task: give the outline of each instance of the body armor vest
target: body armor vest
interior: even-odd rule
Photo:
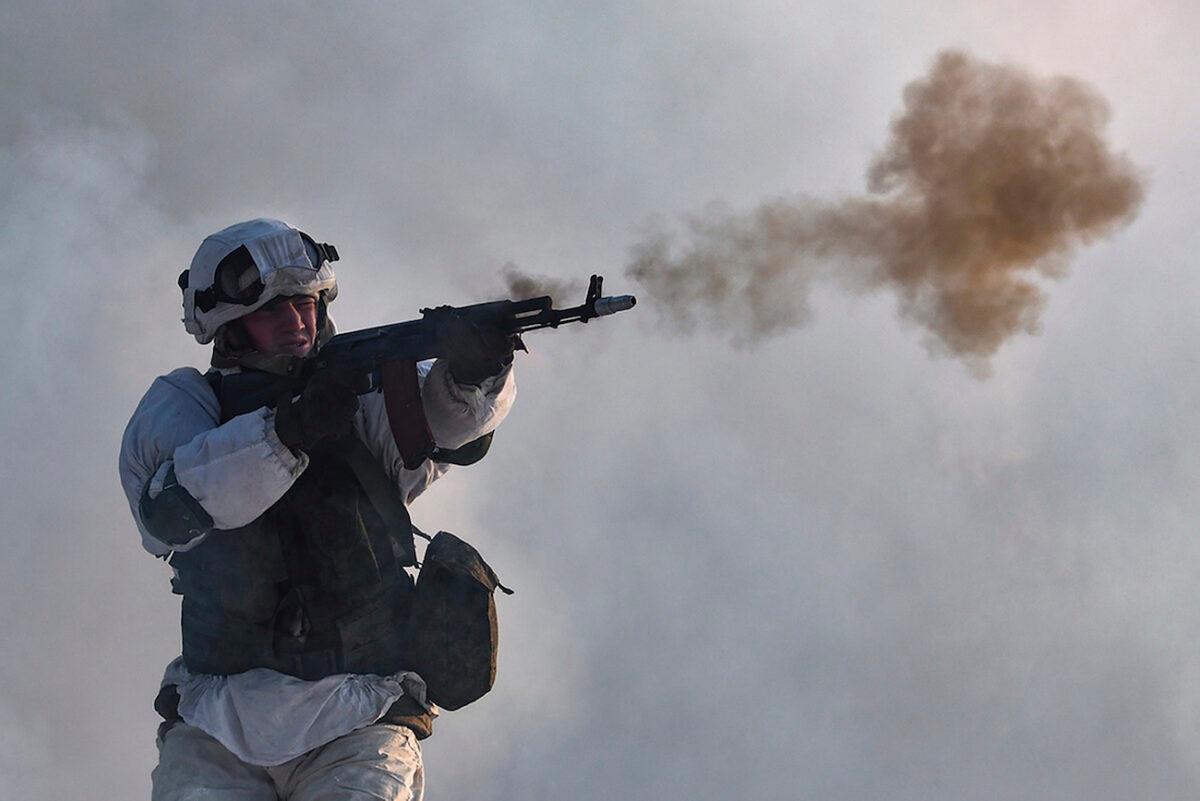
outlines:
[[[413,582],[395,555],[394,538],[407,535],[411,551],[411,530],[391,531],[346,460],[351,448],[366,448],[352,436],[309,453],[310,463],[286,494],[255,521],[239,529],[214,531],[193,550],[175,553],[170,563],[178,571],[174,590],[182,595],[183,660],[192,673],[234,674],[255,668],[268,668],[309,681],[337,673],[390,674],[407,668],[404,639],[412,602]],[[399,508],[403,513],[403,503],[393,486]]]

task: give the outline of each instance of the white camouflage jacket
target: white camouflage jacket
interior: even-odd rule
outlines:
[[[294,454],[274,433],[274,410],[259,409],[219,424],[218,399],[201,372],[185,366],[155,380],[133,414],[123,437],[119,463],[121,482],[147,551],[160,557],[197,546],[205,535],[173,548],[147,532],[139,516],[139,501],[147,486],[155,498],[172,464],[177,481],[210,514],[217,529],[232,529],[251,523],[283,496],[309,463],[306,454]],[[245,761],[263,765],[280,764],[379,718],[392,702],[406,692],[423,702],[423,683],[413,673],[386,677],[338,675],[308,683],[264,668],[228,677],[192,675],[177,658],[169,665],[163,682],[178,685],[182,719],[208,732]],[[456,449],[494,429],[506,417],[516,393],[512,367],[477,387],[456,384],[443,361],[430,361],[419,364],[423,404],[437,446]],[[428,461],[415,470],[404,469],[387,420],[382,394],[361,395],[355,429],[410,503],[448,468]]]

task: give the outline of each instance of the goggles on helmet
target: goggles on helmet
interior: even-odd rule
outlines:
[[[264,287],[261,271],[246,246],[241,245],[225,256],[217,265],[211,288],[195,291],[195,307],[204,312],[210,311],[220,303],[248,306],[254,305],[261,297]],[[302,239],[313,271],[317,273],[323,263],[337,261],[339,257],[336,247],[327,243],[318,243],[305,233],[298,232]],[[186,288],[187,270],[180,277],[180,288]]]

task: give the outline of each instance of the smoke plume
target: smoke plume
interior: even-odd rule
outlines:
[[[689,242],[677,253],[667,232],[653,233],[636,246],[628,272],[686,329],[701,321],[730,332],[738,343],[748,343],[791,330],[805,321],[810,283],[820,275],[860,292],[890,287],[897,295],[901,313],[926,328],[932,350],[950,353],[981,369],[1006,339],[1018,331],[1036,333],[1044,297],[1034,278],[1062,276],[1072,250],[1133,220],[1143,195],[1142,179],[1127,158],[1112,152],[1102,136],[1110,114],[1106,102],[1088,86],[1070,77],[1037,78],[1013,66],[987,64],[962,51],[939,53],[929,74],[905,87],[903,111],[891,123],[891,140],[868,168],[868,195],[834,202],[806,197],[768,201],[746,215],[715,207],[688,222]]]
[[[585,286],[577,280],[553,278],[525,273],[513,263],[509,261],[501,270],[507,292],[506,297],[513,300],[521,300],[549,295],[557,306],[566,298],[578,295],[582,297]]]

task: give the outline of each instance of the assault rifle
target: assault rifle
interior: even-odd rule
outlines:
[[[222,414],[227,418],[265,406],[272,407],[288,392],[295,394],[317,371],[334,370],[349,373],[365,391],[385,391],[389,421],[407,468],[413,469],[435,450],[421,406],[416,362],[445,356],[439,333],[453,317],[486,328],[499,329],[514,339],[517,349],[526,350],[520,336],[530,331],[579,322],[583,323],[635,307],[636,298],[630,295],[602,296],[602,276],[592,275],[583,305],[556,310],[549,295],[520,301],[502,300],[461,307],[443,306],[420,309],[422,318],[335,335],[311,358],[291,359],[283,368],[284,376],[254,370],[225,376],[222,380]]]

